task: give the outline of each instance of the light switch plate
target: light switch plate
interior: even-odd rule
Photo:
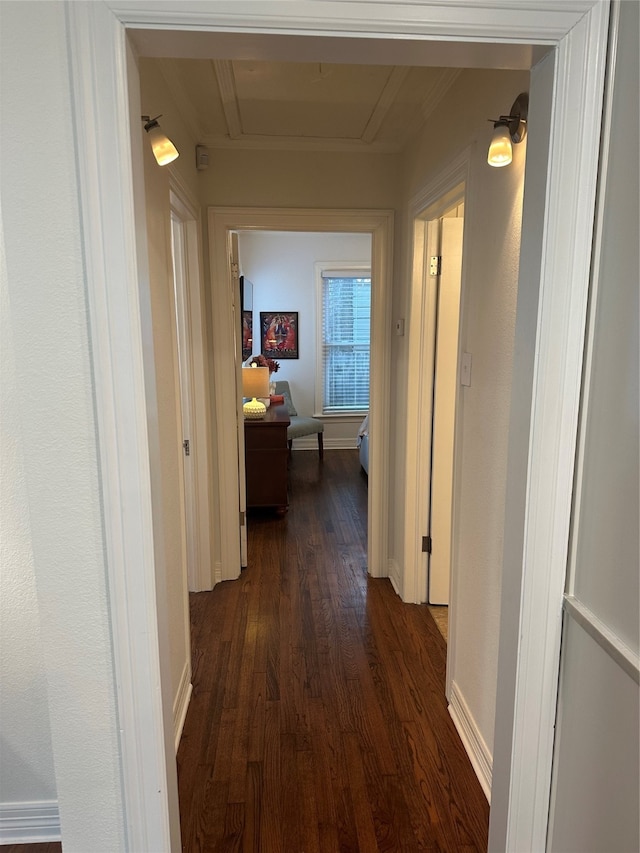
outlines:
[[[404,336],[405,328],[405,319],[398,319],[395,324],[395,332],[397,336]]]

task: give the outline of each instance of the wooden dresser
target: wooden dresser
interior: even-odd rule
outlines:
[[[244,420],[245,440],[245,455],[247,498],[247,507],[274,507],[281,513],[286,512],[288,504],[288,459],[287,430],[290,420],[287,407],[283,405],[271,405],[262,420]]]

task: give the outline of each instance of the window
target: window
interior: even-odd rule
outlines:
[[[319,295],[321,319],[318,374],[322,396],[318,402],[323,414],[338,414],[367,411],[369,406],[370,325],[371,305],[371,281],[369,269],[358,268],[349,270],[337,270],[321,269],[319,279]]]

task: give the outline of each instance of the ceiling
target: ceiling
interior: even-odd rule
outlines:
[[[130,41],[140,61],[150,66],[155,80],[170,91],[189,132],[198,143],[213,148],[234,148],[349,151],[391,153],[401,152],[434,111],[464,69],[528,70],[548,52],[549,46],[538,44],[472,41],[456,42],[437,39],[358,37],[325,34],[257,33],[245,27],[242,32],[228,31],[153,29],[137,26],[129,30]]]
[[[198,143],[213,148],[269,148],[305,150],[346,150],[391,153],[401,151],[430,115],[455,81],[461,70],[452,68],[289,61],[285,62],[244,59],[217,59],[147,58],[142,60],[162,81],[173,96],[185,124]]]

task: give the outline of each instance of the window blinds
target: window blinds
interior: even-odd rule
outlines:
[[[371,277],[357,277],[337,272],[330,274],[323,272],[322,279],[323,292],[322,341],[323,412],[368,411],[369,401],[370,325]]]

